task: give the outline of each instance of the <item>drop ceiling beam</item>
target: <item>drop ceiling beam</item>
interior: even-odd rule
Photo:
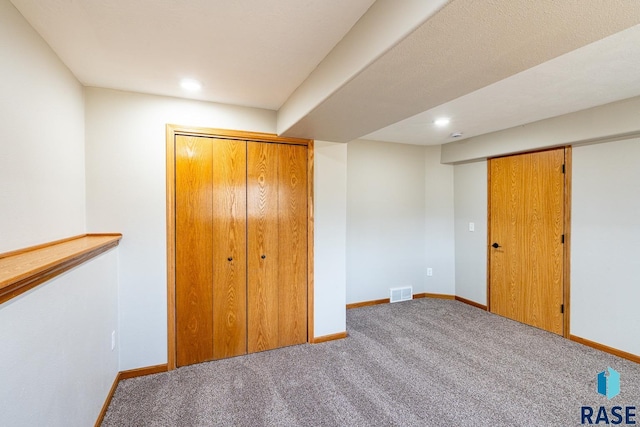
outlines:
[[[301,85],[296,89],[278,111],[277,129],[278,134],[285,135],[291,134],[291,129],[355,77],[426,21],[446,4],[449,0],[377,0]]]
[[[377,1],[354,27],[280,109],[278,116],[278,134],[340,142],[347,142],[462,96],[640,23],[640,2],[629,0],[582,0],[578,1],[530,0],[453,0],[439,9],[432,2],[429,17],[426,9],[419,15],[415,9],[413,25],[408,25],[409,19],[391,19],[393,30],[386,29],[388,17],[400,2]]]

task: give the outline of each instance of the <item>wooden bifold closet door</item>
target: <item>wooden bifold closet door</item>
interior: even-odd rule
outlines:
[[[176,361],[179,366],[307,342],[307,147],[283,144],[202,137],[176,136],[175,154],[176,252]]]

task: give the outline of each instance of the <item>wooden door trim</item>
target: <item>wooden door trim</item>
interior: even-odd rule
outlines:
[[[568,145],[565,149],[564,204],[564,245],[563,249],[564,253],[563,279],[564,287],[564,327],[563,336],[568,339],[570,338],[570,294],[571,250],[571,201],[572,179],[572,147]]]
[[[307,229],[308,234],[307,238],[308,243],[307,275],[307,342],[311,342],[315,339],[314,330],[314,239],[314,141],[309,139],[307,153],[307,187],[308,201],[307,205],[308,211],[308,216],[307,220],[308,224]]]
[[[174,129],[171,125],[167,125],[166,130],[166,216],[167,219],[166,228],[167,262],[167,333],[168,345],[167,362],[168,370],[172,370],[176,368],[176,310],[175,273],[176,269],[175,260],[176,253],[175,230],[176,215],[175,206],[175,138],[178,133]]]
[[[208,137],[220,139],[232,139],[246,141],[270,142],[294,145],[299,145],[308,146],[312,140],[306,139],[287,137],[281,137],[275,134],[256,132],[233,130],[212,128],[194,127],[176,125],[172,124],[167,124],[167,132],[171,131],[175,134],[190,136],[195,136]]]
[[[314,141],[307,139],[280,137],[275,134],[211,128],[195,127],[167,124],[166,129],[166,206],[167,272],[167,366],[169,371],[176,368],[176,322],[175,263],[176,248],[175,241],[175,168],[175,137],[179,135],[241,140],[307,146],[308,166],[307,174],[308,198],[308,259],[307,266],[308,270],[307,285],[307,322],[308,328],[307,343],[314,338],[313,270],[314,251],[313,238],[313,153]]]
[[[486,256],[486,301],[487,311],[491,313],[491,248],[491,209],[491,166],[490,162],[493,158],[488,158],[486,162],[487,168],[487,219],[486,223],[487,233]]]
[[[563,302],[564,306],[563,321],[563,337],[570,339],[570,269],[571,215],[571,194],[572,172],[572,146],[564,146],[564,217],[563,276]],[[553,147],[544,149],[487,158],[487,261],[486,278],[487,306],[486,310],[491,313],[491,261],[491,201],[491,175],[490,160],[510,156],[556,150],[563,147]]]

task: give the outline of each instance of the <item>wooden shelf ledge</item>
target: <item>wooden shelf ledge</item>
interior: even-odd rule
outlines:
[[[0,304],[5,302],[31,289],[36,286],[57,276],[101,254],[118,245],[122,237],[122,234],[87,234],[6,253],[0,255]]]

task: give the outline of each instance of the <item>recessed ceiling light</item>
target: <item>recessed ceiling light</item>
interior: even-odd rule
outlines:
[[[182,80],[181,80],[180,84],[182,88],[188,91],[197,91],[201,90],[202,86],[202,85],[199,81],[192,79],[184,79]]]
[[[434,121],[434,124],[439,127],[443,127],[448,125],[450,123],[450,119],[448,118],[439,118]]]

